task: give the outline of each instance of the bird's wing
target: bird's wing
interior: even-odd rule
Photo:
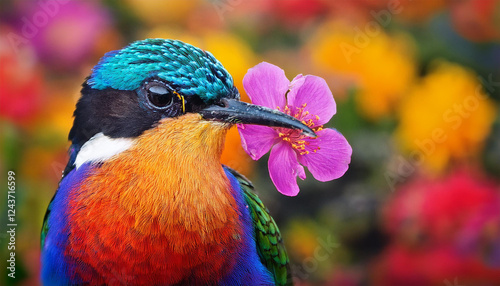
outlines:
[[[273,275],[276,285],[293,285],[292,277],[289,263],[289,259],[278,228],[275,222],[262,202],[259,197],[255,194],[253,185],[248,179],[234,170],[227,168],[237,179],[243,191],[246,202],[248,206],[255,230],[255,236],[258,254],[262,262]]]
[[[43,249],[46,237],[49,229],[48,224],[48,219],[50,215],[52,206],[55,196],[56,195],[54,195],[51,200],[44,216],[43,223],[41,231],[41,249]]]
[[[49,229],[48,224],[48,219],[50,215],[52,207],[53,202],[58,190],[57,190],[55,194],[53,196],[49,204],[43,219],[43,222],[41,232],[41,249],[43,249],[44,243]],[[62,178],[61,178],[60,182],[75,168],[74,163],[74,161],[76,157],[77,151],[75,151],[77,147],[73,144],[70,148],[69,152],[70,158],[62,174]]]
[[[41,249],[44,249],[43,248],[48,231],[49,230],[48,221],[51,211],[54,199],[56,195],[59,190],[59,187],[58,187],[49,204],[43,219],[43,222],[41,232]],[[78,145],[73,144],[70,148],[69,152],[70,158],[62,174],[59,185],[63,180],[75,167],[74,162],[76,158],[76,156],[80,147],[76,146]]]

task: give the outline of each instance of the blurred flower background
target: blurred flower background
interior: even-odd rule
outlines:
[[[249,68],[264,60],[284,68],[289,78],[299,73],[316,75],[326,79],[337,102],[337,114],[329,124],[344,134],[353,147],[352,163],[345,177],[324,184],[311,179],[298,182],[302,192],[296,197],[285,197],[276,192],[267,172],[267,158],[254,163],[243,150],[236,127],[229,132],[222,161],[252,179],[259,193],[281,228],[290,255],[297,285],[471,285],[500,285],[500,2],[495,0],[456,0],[422,1],[400,0],[307,1],[179,0],[123,1],[11,0],[0,3],[0,172],[5,191],[8,169],[16,172],[17,192],[16,279],[8,278],[6,267],[0,267],[0,285],[37,285],[39,270],[39,234],[45,210],[56,188],[67,159],[67,135],[72,124],[72,114],[81,85],[92,67],[105,52],[121,48],[132,41],[152,37],[179,39],[212,52],[232,74],[244,100],[248,101],[242,86],[243,76]],[[3,266],[7,258],[7,196],[5,192],[0,199],[1,218],[0,251]]]

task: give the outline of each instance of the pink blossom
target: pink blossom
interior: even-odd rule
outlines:
[[[281,68],[266,62],[262,62],[248,71],[243,80],[244,87],[253,104],[279,110],[298,119],[315,131],[317,138],[305,136],[298,130],[252,125],[238,125],[243,147],[253,160],[258,160],[272,148],[268,164],[270,176],[278,191],[285,195],[294,196],[298,194],[299,190],[296,179],[297,176],[303,180],[306,176],[303,166],[307,167],[315,179],[323,182],[339,178],[347,171],[352,152],[352,148],[342,134],[335,130],[323,127],[332,117],[336,112],[336,106],[333,96],[324,79],[310,75],[298,75],[290,82]]]

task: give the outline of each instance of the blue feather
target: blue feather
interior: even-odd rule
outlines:
[[[182,94],[189,96],[196,95],[205,101],[215,100],[224,95],[231,93],[234,85],[232,78],[219,61],[208,52],[177,40],[157,39],[148,39],[135,42],[120,50],[107,53],[94,68],[88,82],[91,87],[102,90],[108,88],[120,90],[136,90],[147,77],[157,76],[172,84]]]

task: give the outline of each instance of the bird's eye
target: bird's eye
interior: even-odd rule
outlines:
[[[152,85],[150,85],[147,89],[147,96],[150,103],[156,107],[161,108],[165,107],[171,104],[172,102],[173,95],[173,91],[162,85],[156,84]]]

